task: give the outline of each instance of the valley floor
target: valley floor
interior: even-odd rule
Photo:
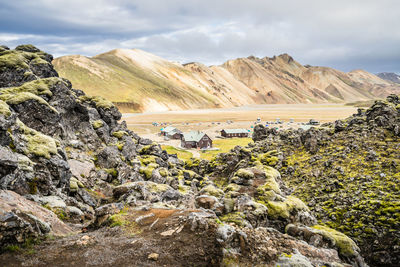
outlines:
[[[124,113],[122,119],[126,121],[129,129],[145,137],[155,141],[162,145],[180,148],[180,140],[170,140],[166,141],[163,137],[159,135],[160,129],[166,125],[159,125],[155,126],[151,123],[166,123],[186,132],[194,130],[198,130],[206,133],[210,138],[214,140],[214,146],[221,149],[218,151],[211,151],[203,153],[199,152],[194,149],[190,150],[194,157],[199,157],[209,159],[216,153],[228,151],[236,145],[226,139],[226,142],[218,138],[222,129],[228,129],[243,128],[251,130],[250,137],[257,118],[260,118],[262,123],[279,129],[308,127],[303,125],[311,119],[315,119],[323,123],[345,118],[355,113],[357,108],[352,106],[346,106],[342,104],[271,104],[267,105],[259,105],[245,106],[232,108],[175,111],[143,113]],[[270,124],[265,122],[275,122],[277,118],[285,122],[282,124]],[[238,140],[238,144],[243,145],[247,145],[242,143],[248,139],[243,140]],[[288,122],[293,118],[293,123]]]

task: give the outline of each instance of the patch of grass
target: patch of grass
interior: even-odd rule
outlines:
[[[205,159],[210,160],[220,153],[224,153],[228,152],[236,146],[240,146],[244,147],[248,145],[249,143],[253,142],[251,138],[231,138],[227,139],[217,139],[213,140],[213,147],[219,148],[221,150],[211,151],[202,151],[200,154],[201,158]]]
[[[164,145],[161,146],[162,149],[167,151],[168,154],[177,154],[178,158],[183,160],[185,161],[190,160],[193,156],[194,155],[190,152],[182,149],[176,148],[172,146]]]

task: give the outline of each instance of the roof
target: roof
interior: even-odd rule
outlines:
[[[192,132],[183,133],[183,137],[185,141],[190,141],[199,142],[201,139],[205,134],[205,133],[198,131],[190,131]]]
[[[160,130],[163,132],[168,132],[166,133],[176,130],[176,128],[172,126],[168,126]]]
[[[249,133],[249,131],[245,129],[223,129],[223,131],[224,131],[228,134],[244,133]]]
[[[168,135],[173,135],[177,133],[179,134],[183,133],[178,129],[176,128],[168,132],[165,133]]]

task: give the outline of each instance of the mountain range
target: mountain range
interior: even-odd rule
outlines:
[[[377,76],[384,80],[391,82],[393,82],[399,84],[400,84],[400,75],[396,74],[397,73],[385,72],[381,72],[383,73],[378,73]]]
[[[302,65],[287,54],[271,57],[258,58],[253,56],[229,60],[218,66],[208,66],[195,62],[184,64],[169,61],[144,51],[136,49],[117,49],[92,57],[87,57],[79,55],[65,56],[53,60],[54,65],[60,76],[69,79],[76,88],[84,88],[86,94],[93,95],[99,95],[113,102],[124,112],[148,112],[191,109],[230,107],[245,105],[282,103],[286,104],[301,103],[341,103],[355,101],[361,101],[385,97],[392,93],[400,93],[400,85],[384,79],[363,70],[355,70],[346,73],[332,68],[306,65]]]

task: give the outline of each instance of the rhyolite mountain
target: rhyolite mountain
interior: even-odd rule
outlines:
[[[400,75],[399,75],[395,73],[387,72],[383,72],[381,73],[375,74],[382,79],[387,81],[392,82],[399,84],[400,84]]]
[[[31,45],[21,45],[12,50],[4,46],[0,48],[0,266],[252,266],[256,265],[269,266],[367,266],[355,241],[342,233],[316,221],[315,213],[299,198],[291,194],[293,190],[285,184],[280,172],[282,156],[277,150],[269,150],[263,140],[269,136],[258,125],[254,138],[257,143],[246,148],[237,147],[228,153],[221,154],[211,161],[189,160],[185,162],[161,149],[157,143],[139,136],[128,129],[125,122],[120,122],[121,112],[109,101],[97,96],[89,96],[58,75],[51,64],[52,56]],[[385,115],[397,124],[397,115],[389,106],[386,113],[380,109],[369,113],[368,118],[385,123]],[[307,147],[319,145],[315,129],[301,134],[302,141]],[[398,137],[392,136],[391,142],[395,142]],[[399,133],[394,126],[394,135]]]
[[[88,57],[77,55],[56,58],[53,63],[60,76],[68,79],[75,85],[91,95],[99,95],[114,103],[124,112],[139,111],[158,111],[205,108],[228,107],[256,104],[287,103],[337,103],[361,101],[384,98],[391,93],[400,93],[400,86],[382,79],[377,76],[362,70],[356,70],[346,73],[331,68],[303,65],[297,62],[289,55],[283,54],[279,56],[259,58],[252,56],[230,60],[219,66],[208,66],[195,62],[184,64],[172,62],[138,49],[117,49],[92,57]]]

